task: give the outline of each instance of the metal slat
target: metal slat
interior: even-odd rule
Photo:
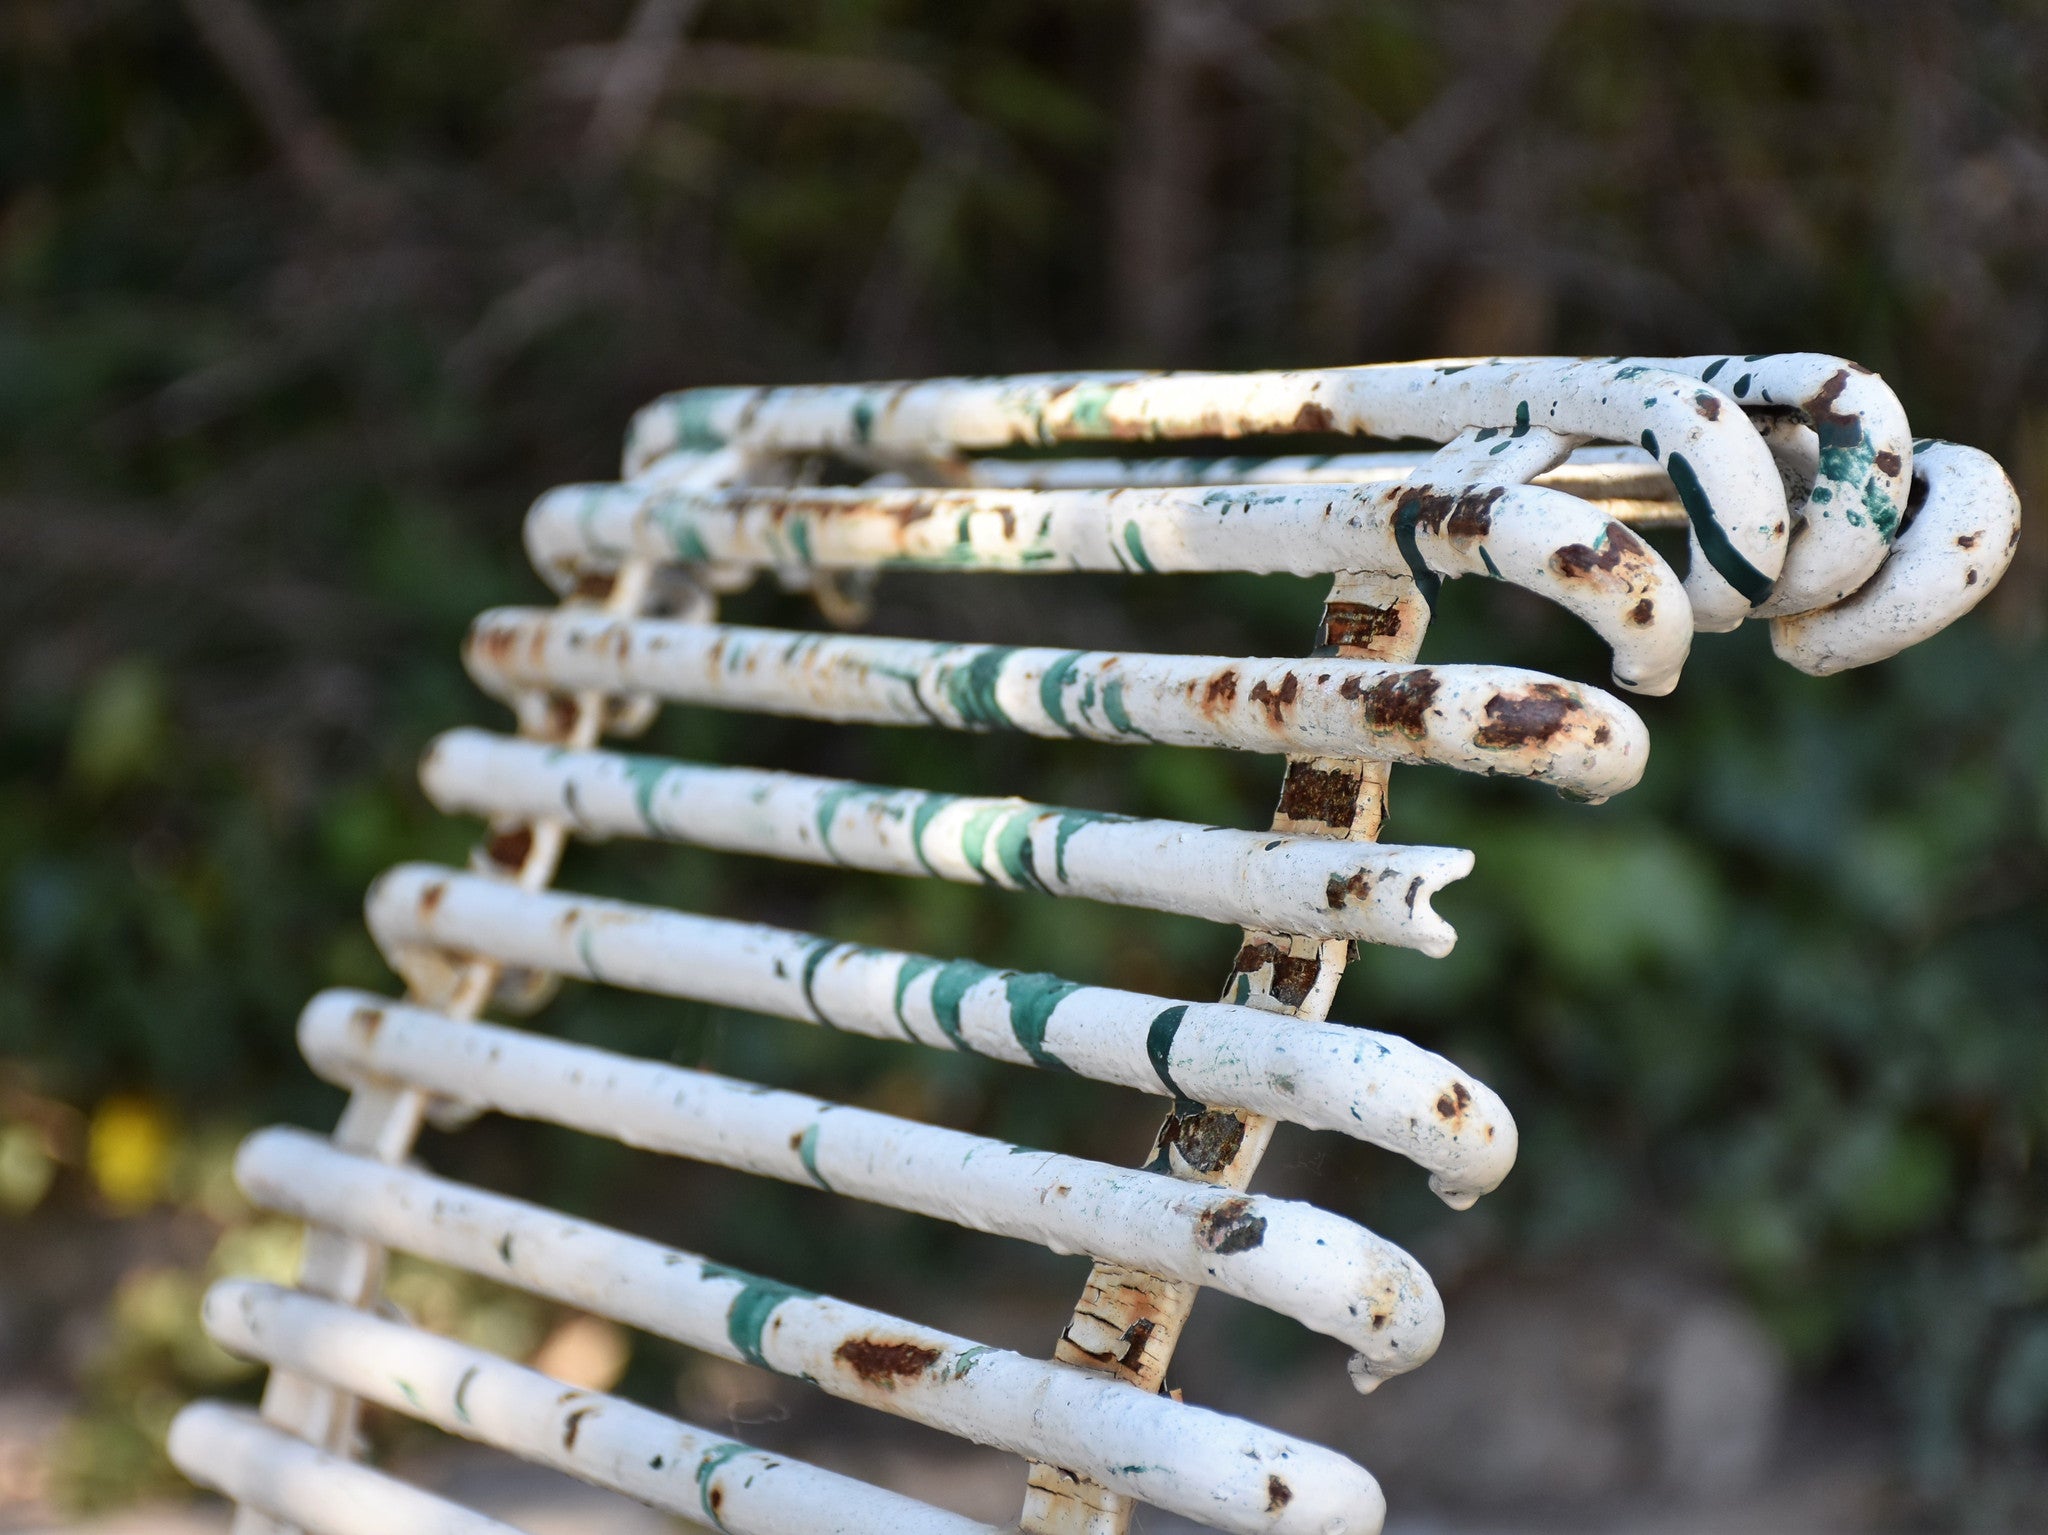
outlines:
[[[1377,1530],[1385,1509],[1379,1487],[1366,1471],[1331,1450],[1065,1366],[1032,1359],[714,1264],[705,1259],[531,1205],[341,1152],[305,1132],[272,1128],[249,1137],[236,1157],[237,1180],[256,1205],[462,1268],[717,1355],[810,1381],[829,1393],[1017,1454],[1059,1463],[1135,1499],[1244,1535],[1310,1535]]]
[[[1640,444],[1670,473],[1692,521],[1692,562],[1685,582],[1698,628],[1733,629],[1768,593],[1784,562],[1791,523],[1771,457],[1731,395],[1663,363],[1528,358],[1459,360],[1318,370],[1235,374],[1066,374],[855,385],[695,390],[663,398],[636,415],[626,456],[628,474],[672,451],[731,445],[759,455],[831,451],[883,465],[1019,446],[1316,432],[1446,442],[1471,426],[1502,435],[1536,426],[1581,439]]]
[[[1463,849],[1355,844],[1123,816],[1003,799],[945,795],[780,772],[690,763],[601,751],[577,752],[463,728],[433,741],[419,770],[426,795],[443,812],[560,820],[587,837],[653,837],[741,853],[1072,896],[1216,920],[1410,948],[1438,957],[1450,951],[1456,936],[1430,904],[1443,885],[1470,872],[1472,855]]]
[[[1428,1169],[1438,1195],[1459,1208],[1498,1186],[1514,1163],[1515,1124],[1497,1095],[1450,1062],[1395,1036],[1345,1026],[1307,1022],[1233,1003],[1194,1003],[851,944],[769,927],[553,892],[526,892],[492,879],[409,864],[382,875],[370,893],[366,911],[372,935],[404,973],[422,949],[474,955],[632,989],[690,998],[873,1036],[977,1053],[1016,1064],[1056,1067],[1148,1092],[1230,1105],[1378,1144]],[[1306,999],[1283,974],[1276,992],[1294,1005]],[[1276,967],[1273,955],[1251,955],[1249,972]]]
[[[610,1395],[577,1389],[478,1349],[291,1290],[245,1280],[213,1285],[203,1305],[207,1335],[230,1352],[312,1378],[459,1436],[498,1448],[732,1535],[998,1535],[994,1528],[869,1484],[719,1436]]]
[[[525,522],[525,538],[535,568],[563,590],[585,572],[611,570],[627,559],[845,570],[897,566],[1021,573],[1242,571],[1310,575],[1352,570],[1414,576],[1428,583],[1465,576],[1489,577],[1539,594],[1582,619],[1611,647],[1619,686],[1658,695],[1674,687],[1691,643],[1692,613],[1678,578],[1655,552],[1596,507],[1560,492],[1519,485],[1476,485],[1427,471],[1392,485],[1241,485],[1045,491],[901,488],[698,488],[628,484],[565,486],[539,498]]]
[[[1244,484],[1377,484],[1405,479],[1432,458],[1436,450],[1386,450],[1354,453],[1202,457],[970,459],[958,465],[934,464],[934,477],[943,483],[957,477],[969,485],[999,489],[1065,489]],[[1684,514],[1668,475],[1646,451],[1634,446],[1588,446],[1575,449],[1564,463],[1535,477],[1531,483],[1598,503],[1660,507],[1660,518],[1677,511],[1671,525],[1684,526]]]
[[[1406,1252],[1351,1221],[1298,1201],[1245,1195],[937,1127],[811,1097],[482,1024],[458,1024],[423,1010],[359,992],[333,991],[317,996],[302,1014],[297,1035],[306,1058],[322,1078],[347,1087],[371,1076],[421,1087],[469,1106],[552,1123],[640,1148],[710,1162],[1039,1244],[1057,1253],[1107,1258],[1188,1283],[1221,1289],[1346,1342],[1363,1356],[1359,1368],[1381,1378],[1410,1370],[1434,1354],[1443,1326],[1442,1304],[1426,1273]]]
[[[1523,669],[1477,665],[1395,666],[1336,658],[1265,660],[949,644],[649,620],[628,621],[572,610],[498,609],[478,618],[465,645],[465,662],[478,685],[500,698],[524,689],[645,693],[674,701],[841,721],[979,730],[1012,729],[1039,736],[1438,764],[1483,774],[1532,778],[1596,803],[1637,783],[1648,758],[1648,735],[1638,716],[1613,695]]]
[[[245,1509],[317,1535],[520,1535],[517,1528],[469,1510],[335,1454],[317,1448],[265,1422],[253,1412],[214,1402],[198,1402],[185,1407],[171,1424],[167,1446],[171,1462],[191,1481],[231,1498]]]

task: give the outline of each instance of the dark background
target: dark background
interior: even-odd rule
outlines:
[[[462,858],[476,830],[431,815],[411,773],[436,729],[503,718],[462,679],[456,646],[479,607],[543,597],[519,552],[522,509],[549,484],[612,475],[629,411],[675,386],[1099,366],[1295,366],[1486,352],[1836,351],[1884,373],[1916,430],[1992,450],[2034,505],[2048,465],[2048,5],[1732,0],[1431,4],[648,0],[604,4],[14,0],[0,18],[0,1513],[102,1508],[176,1487],[156,1448],[170,1411],[195,1390],[255,1387],[197,1337],[190,1311],[209,1272],[289,1269],[291,1233],[240,1208],[224,1174],[235,1137],[274,1117],[325,1126],[339,1103],[298,1064],[290,1024],[321,984],[391,985],[359,925],[362,887],[401,857]],[[1259,1186],[1311,1195],[1414,1246],[1495,1350],[1382,1391],[1359,1438],[1326,1341],[1207,1297],[1182,1371],[1219,1405],[1324,1401],[1307,1429],[1375,1463],[1407,1506],[1588,1513],[1800,1485],[1802,1466],[1844,1466],[1871,1526],[2038,1528],[2048,1388],[2044,870],[2048,777],[2042,562],[2026,546],[2002,589],[1951,633],[1874,670],[1815,681],[1774,662],[1762,629],[1702,639],[1676,696],[1641,704],[1656,750],[1643,786],[1604,808],[1412,769],[1396,774],[1391,838],[1474,847],[1479,869],[1440,903],[1463,937],[1450,960],[1368,952],[1344,985],[1335,1016],[1408,1034],[1477,1070],[1514,1108],[1525,1150],[1509,1184],[1465,1217],[1439,1208],[1406,1165],[1362,1147],[1283,1138]],[[844,1294],[1047,1350],[1082,1271],[1010,1244],[532,1130],[490,1125],[425,1146],[435,1165]],[[564,883],[1194,997],[1221,979],[1235,935],[1103,908],[635,846],[574,852]],[[542,1020],[563,1033],[1124,1162],[1140,1154],[1157,1107],[1135,1095],[695,1008],[570,989]],[[671,710],[652,749],[1248,825],[1264,824],[1278,765],[1194,753],[813,728]],[[875,631],[1253,654],[1304,650],[1320,592],[1300,581],[893,579]],[[1754,1447],[1727,1477],[1671,1471],[1631,1425],[1696,1377],[1674,1339],[1703,1304],[1763,1362]],[[1560,614],[1500,591],[1450,589],[1428,655],[1538,665],[1597,682],[1604,659]],[[416,1316],[517,1353],[561,1343],[547,1308],[413,1268],[397,1284]],[[622,1388],[668,1407],[717,1396],[698,1361],[640,1342]],[[1450,1445],[1398,1451],[1402,1391],[1439,1402]],[[763,589],[728,612],[806,623],[800,600]],[[1540,1331],[1561,1363],[1513,1355]]]

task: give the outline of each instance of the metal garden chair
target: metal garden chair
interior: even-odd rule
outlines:
[[[1641,720],[1610,692],[1509,666],[1419,663],[1439,584],[1480,575],[1533,590],[1575,613],[1608,643],[1619,688],[1658,695],[1675,687],[1694,632],[1768,618],[1779,656],[1815,674],[1874,662],[1953,622],[2000,579],[2018,534],[2018,501],[1997,465],[1969,447],[1918,441],[1878,377],[1830,357],[1581,360],[1507,359],[1242,375],[1088,375],[681,392],[639,413],[620,482],[551,491],[527,519],[527,547],[561,606],[484,613],[466,647],[471,675],[517,714],[516,737],[459,729],[433,743],[421,777],[436,806],[492,820],[473,870],[401,866],[370,891],[369,928],[408,988],[404,1001],[338,990],[314,998],[299,1023],[306,1060],[352,1095],[332,1138],[270,1128],[244,1144],[237,1173],[252,1200],[310,1226],[299,1288],[226,1281],[205,1302],[211,1336],[273,1370],[260,1415],[200,1402],[172,1430],[176,1462],[240,1503],[243,1535],[279,1525],[336,1535],[505,1527],[352,1461],[356,1403],[367,1400],[735,1534],[980,1531],[969,1519],[544,1376],[376,1311],[383,1253],[410,1251],[1025,1458],[1025,1530],[1121,1531],[1139,1501],[1230,1531],[1366,1535],[1384,1514],[1371,1474],[1332,1451],[1163,1394],[1163,1378],[1198,1290],[1225,1289],[1348,1343],[1360,1391],[1427,1361],[1443,1327],[1438,1293],[1411,1257],[1348,1218],[1246,1190],[1277,1120],[1356,1137],[1414,1162],[1455,1210],[1497,1186],[1515,1160],[1516,1127],[1500,1098],[1452,1062],[1398,1038],[1323,1021],[1354,942],[1447,953],[1454,939],[1430,898],[1474,866],[1469,851],[1378,842],[1392,764],[1531,778],[1592,801],[1634,785],[1650,746]],[[432,1100],[535,1120],[1092,1256],[1088,1286],[1047,1359],[1029,1358],[439,1177],[409,1159]],[[1189,913],[1245,929],[1221,1002],[1154,996],[548,889],[567,837],[633,837]],[[1122,1169],[475,1021],[493,997],[534,1000],[560,975],[1115,1082],[1169,1101],[1150,1161]],[[1313,650],[1295,659],[1025,649],[722,626],[714,597],[769,571],[801,573],[829,603],[852,576],[890,566],[1030,572],[1278,571],[1333,577]],[[608,751],[660,701],[842,721],[1245,750],[1287,759],[1272,827],[1241,831]],[[1205,460],[1158,456],[1178,440],[1300,435],[1441,442],[1435,451]],[[1684,581],[1631,528],[1690,528]],[[850,487],[799,484],[825,456],[870,478]],[[996,456],[1096,443],[1098,457]]]

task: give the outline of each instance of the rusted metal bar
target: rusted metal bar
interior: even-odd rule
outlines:
[[[1635,785],[1648,758],[1647,732],[1632,709],[1600,690],[1515,668],[1469,665],[1423,668],[1332,657],[1290,661],[964,645],[610,617],[566,611],[499,609],[482,615],[472,628],[464,658],[478,685],[500,697],[534,688],[651,694],[667,700],[841,721],[979,730],[1010,729],[1041,736],[1440,764],[1482,774],[1532,778],[1594,803]]]
[[[237,1180],[256,1205],[456,1266],[711,1353],[813,1383],[830,1394],[917,1421],[970,1440],[1068,1467],[1119,1493],[1243,1535],[1327,1535],[1328,1530],[1377,1530],[1385,1508],[1378,1485],[1364,1469],[1328,1449],[1155,1394],[1135,1392],[1093,1373],[1036,1360],[756,1276],[552,1211],[348,1153],[304,1132],[271,1128],[251,1136],[237,1156]]]
[[[312,1445],[251,1412],[215,1402],[197,1402],[182,1409],[171,1425],[167,1446],[170,1459],[189,1480],[220,1493],[280,1528],[296,1528],[320,1535],[523,1535],[517,1529]]]
[[[992,1527],[777,1453],[770,1454],[603,1393],[563,1387],[561,1382],[471,1347],[360,1311],[268,1284],[227,1280],[208,1291],[202,1314],[208,1336],[229,1352],[310,1378],[467,1439],[493,1446],[731,1535],[998,1535]],[[399,1525],[365,1534],[387,1535],[419,1526]]]
[[[1450,951],[1456,936],[1430,905],[1442,886],[1470,872],[1472,854],[1452,848],[1353,845],[997,799],[885,788],[790,773],[723,767],[596,751],[576,752],[473,730],[456,730],[431,743],[420,776],[429,799],[441,810],[523,820],[557,819],[584,837],[653,837],[735,852],[1084,898],[1246,925],[1260,923],[1318,936],[1409,947],[1437,957]]]
[[[1355,1223],[1301,1202],[1193,1187],[1171,1177],[1038,1150],[665,1064],[641,1061],[485,1024],[459,1024],[432,1013],[359,992],[329,992],[315,998],[302,1015],[298,1035],[306,1059],[323,1078],[347,1087],[374,1078],[414,1085],[482,1109],[558,1124],[639,1147],[815,1187],[1047,1247],[1054,1252],[1106,1257],[1190,1284],[1221,1289],[1351,1344],[1380,1374],[1404,1373],[1433,1354],[1441,1333],[1443,1308],[1427,1276],[1408,1254]]]
[[[1586,621],[1613,650],[1616,683],[1634,691],[1661,695],[1674,687],[1691,643],[1692,611],[1677,578],[1657,553],[1594,506],[1562,493],[1520,485],[1470,484],[1462,476],[1437,483],[1411,478],[1391,485],[1158,487],[1056,491],[732,488],[711,491],[618,484],[563,487],[539,499],[527,521],[526,538],[535,566],[559,586],[631,559],[856,570],[890,565],[1045,574],[1080,571],[1169,573],[1228,570],[1309,575],[1345,570],[1412,575],[1429,585],[1463,576],[1488,577],[1538,593]]]
[[[1447,1060],[1395,1036],[1286,1017],[1248,1003],[1268,985],[1271,964],[1253,965],[1224,1003],[1196,1003],[853,944],[770,927],[555,892],[527,892],[492,879],[410,864],[380,877],[367,902],[368,926],[382,949],[401,971],[425,970],[435,956],[476,956],[635,990],[690,998],[876,1037],[975,1053],[1019,1065],[1058,1069],[1152,1093],[1235,1105],[1317,1129],[1333,1130],[1396,1152],[1430,1171],[1432,1189],[1457,1208],[1498,1186],[1512,1165],[1517,1143],[1513,1120],[1496,1094]],[[1304,980],[1303,967],[1279,964],[1275,985],[1297,1004],[1314,994],[1325,1013],[1333,981]]]

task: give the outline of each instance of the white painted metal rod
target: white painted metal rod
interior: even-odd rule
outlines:
[[[347,1087],[372,1079],[407,1083],[475,1107],[560,1125],[648,1150],[684,1156],[853,1197],[1237,1295],[1350,1344],[1360,1355],[1355,1368],[1379,1380],[1411,1369],[1433,1355],[1442,1331],[1442,1303],[1426,1274],[1409,1254],[1353,1222],[1310,1205],[1024,1147],[705,1073],[631,1058],[489,1025],[458,1025],[431,1012],[357,991],[329,991],[311,1001],[299,1021],[300,1048],[321,1077]]]
[[[382,950],[403,968],[419,950],[480,955],[523,967],[1008,1061],[1059,1069],[1153,1093],[1234,1107],[1360,1139],[1401,1154],[1431,1172],[1431,1188],[1460,1209],[1505,1179],[1517,1151],[1515,1125],[1500,1097],[1447,1060],[1397,1037],[1230,1003],[1194,1003],[851,944],[770,927],[555,892],[528,892],[501,881],[426,865],[404,865],[379,878],[366,899],[368,926]],[[1274,959],[1240,954],[1241,972]]]
[[[1067,374],[875,384],[693,390],[659,400],[636,415],[626,452],[629,475],[671,451],[732,445],[757,456],[831,450],[884,467],[978,451],[1069,442],[1160,441],[1309,432],[1444,442],[1473,427],[1504,437],[1537,426],[1581,438],[1642,446],[1667,470],[1692,523],[1692,566],[1685,581],[1699,628],[1731,629],[1768,595],[1785,559],[1791,517],[1769,453],[1733,398],[1700,379],[1652,362],[1529,358],[1456,360],[1305,371],[1228,374]]]
[[[1078,897],[1189,915],[1261,930],[1402,946],[1440,957],[1452,948],[1456,935],[1430,904],[1442,886],[1469,873],[1473,854],[1463,849],[1355,842],[1144,819],[1003,799],[947,795],[763,770],[697,764],[602,751],[573,751],[462,728],[437,737],[422,760],[421,780],[428,798],[444,812],[562,821],[586,837],[653,837],[741,853]]]
[[[173,1419],[168,1438],[168,1456],[188,1479],[311,1535],[522,1535],[517,1529],[339,1456],[330,1454],[262,1421],[253,1411],[201,1400],[186,1407]]]
[[[1407,479],[1434,456],[1434,450],[1388,450],[1376,452],[1302,455],[1239,455],[1219,457],[1045,458],[979,458],[933,466],[935,480],[946,484],[959,477],[966,485],[999,489],[1072,489],[1159,486],[1286,484],[1376,484]],[[1684,526],[1685,518],[1668,475],[1646,451],[1633,445],[1578,447],[1563,464],[1539,475],[1530,483],[1596,502],[1659,508],[1656,512],[1621,515],[1631,525],[1647,514],[1660,524]]]
[[[1779,657],[1809,673],[1822,675],[1879,661],[1932,637],[1974,607],[1995,587],[2011,563],[2020,534],[2021,504],[2006,474],[1991,457],[1977,450],[1944,441],[1918,443],[1912,470],[1921,494],[1918,504],[1876,577],[1835,606],[1778,618],[1773,623],[1773,645]]]
[[[726,565],[857,569],[891,565],[1025,573],[1244,571],[1309,575],[1351,570],[1413,576],[1432,592],[1442,578],[1492,577],[1555,601],[1593,628],[1612,649],[1618,685],[1660,695],[1674,686],[1690,645],[1693,615],[1678,578],[1658,554],[1598,508],[1561,492],[1521,485],[1467,484],[1461,479],[1372,485],[1255,485],[1054,490],[748,487],[708,489],[628,483],[562,486],[537,500],[525,524],[526,543],[536,568],[560,590],[586,571],[615,569],[629,559]]]
[[[1130,1497],[1245,1535],[1330,1535],[1378,1531],[1385,1505],[1370,1474],[1333,1451],[1068,1366],[1028,1358],[712,1263],[699,1257],[521,1202],[347,1154],[304,1132],[272,1128],[250,1137],[237,1156],[237,1178],[255,1204],[489,1277],[715,1354],[813,1382],[831,1394],[1072,1471]]]
[[[620,620],[577,610],[499,609],[479,616],[465,646],[465,664],[484,691],[508,699],[524,689],[650,694],[674,701],[841,721],[972,730],[1011,729],[1048,737],[1208,747],[1448,766],[1471,772],[1538,779],[1576,797],[1598,801],[1635,785],[1648,759],[1648,733],[1635,712],[1608,693],[1515,668],[1474,665],[1415,667],[1331,658],[1264,660],[965,645],[653,620]]]
[[[308,1377],[471,1440],[484,1443],[733,1535],[997,1535],[993,1528],[905,1496],[713,1434],[611,1395],[577,1389],[484,1351],[355,1309],[269,1284],[230,1280],[211,1287],[201,1313],[208,1336],[230,1352]]]

